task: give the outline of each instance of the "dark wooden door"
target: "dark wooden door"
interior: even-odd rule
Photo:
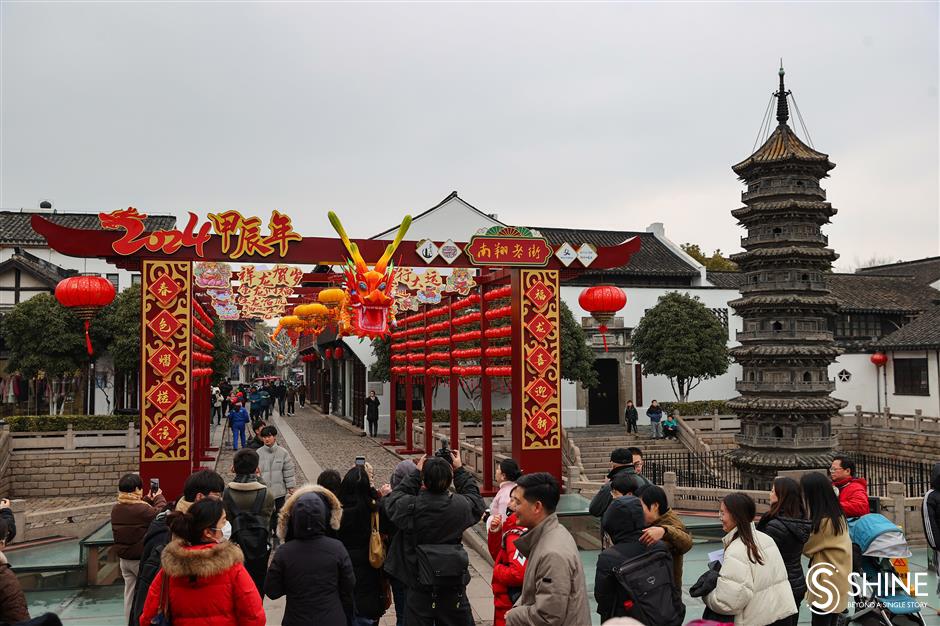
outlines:
[[[616,359],[595,359],[594,366],[599,378],[599,384],[589,390],[588,421],[589,425],[610,424],[620,423],[619,406],[619,365]]]

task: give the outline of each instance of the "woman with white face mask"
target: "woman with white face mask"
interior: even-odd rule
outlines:
[[[207,498],[195,503],[185,512],[175,511],[168,516],[168,524],[174,538],[163,550],[161,558],[162,569],[151,585],[140,622],[147,625],[160,611],[171,617],[174,626],[265,626],[265,617],[260,597],[254,583],[243,564],[244,559],[240,547],[228,541],[231,531],[221,500]]]

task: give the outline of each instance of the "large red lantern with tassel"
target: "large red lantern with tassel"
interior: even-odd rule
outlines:
[[[599,330],[602,335],[605,352],[607,351],[606,334],[608,329],[607,324],[617,312],[625,306],[627,300],[626,295],[621,288],[611,285],[600,285],[587,288],[579,295],[579,304],[584,310],[588,311],[599,324]]]
[[[870,357],[870,361],[877,367],[880,368],[884,366],[887,362],[888,358],[885,354],[881,352],[877,352]]]
[[[103,277],[91,275],[80,275],[67,278],[59,282],[55,290],[55,297],[60,304],[70,309],[84,324],[87,351],[89,355],[93,354],[89,333],[90,322],[98,310],[108,305],[114,300],[116,292],[112,283]]]

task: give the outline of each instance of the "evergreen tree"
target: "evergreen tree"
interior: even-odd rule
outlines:
[[[6,368],[8,372],[19,371],[25,378],[33,378],[42,370],[49,378],[73,374],[88,362],[82,322],[58,302],[52,294],[42,293],[17,304],[2,318],[2,331],[9,354]],[[99,345],[95,345],[96,353],[103,348]]]
[[[663,375],[668,377],[676,398],[681,402],[688,401],[689,392],[704,380],[724,374],[728,370],[729,358],[727,346],[728,332],[715,315],[696,298],[675,291],[660,297],[656,306],[646,312],[634,331],[631,339],[635,359],[643,366],[644,373],[648,375]]]

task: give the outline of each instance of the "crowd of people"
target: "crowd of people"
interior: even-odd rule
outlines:
[[[185,481],[182,496],[169,506],[156,480],[146,488],[137,473],[122,476],[111,516],[115,547],[124,581],[125,615],[130,626],[155,624],[260,626],[267,623],[261,598],[287,598],[282,625],[374,626],[394,604],[397,626],[468,626],[474,623],[466,588],[470,580],[469,557],[463,543],[464,531],[482,522],[493,561],[492,584],[495,626],[581,626],[592,623],[586,573],[576,541],[556,515],[562,488],[550,473],[526,473],[513,458],[501,459],[495,473],[499,488],[487,510],[474,476],[464,467],[459,453],[444,448],[433,455],[399,462],[386,482],[379,481],[367,459],[358,456],[346,471],[322,470],[314,484],[297,486],[291,456],[277,444],[277,429],[260,424],[253,438],[233,455],[231,482],[211,470],[196,471]],[[836,456],[827,475],[817,472],[774,479],[769,495],[770,509],[758,517],[755,499],[740,491],[722,497],[718,514],[723,534],[722,548],[688,591],[706,605],[700,623],[746,626],[796,626],[800,605],[813,603],[812,626],[840,625],[846,617],[853,554],[847,520],[868,513],[867,485],[850,457]],[[593,573],[595,606],[601,622],[630,618],[659,626],[678,626],[692,618],[682,600],[684,557],[693,546],[693,535],[670,506],[666,492],[643,476],[643,452],[636,447],[612,450],[608,478],[589,504],[589,513],[599,518],[603,544]],[[8,501],[0,501],[0,623],[28,620],[27,604],[1,550],[16,532]],[[940,467],[937,463],[923,509],[928,542],[936,551],[940,534]],[[824,562],[833,566],[808,586],[803,561],[810,567]],[[245,410],[236,396],[230,411]]]

